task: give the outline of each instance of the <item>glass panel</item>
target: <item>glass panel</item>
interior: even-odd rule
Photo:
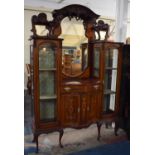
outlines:
[[[103,101],[104,105],[104,110],[103,108],[104,113],[110,113],[114,112],[115,108],[115,94],[106,94],[108,95],[104,95],[104,103]]]
[[[105,73],[104,83],[104,87],[105,91],[110,90],[110,91],[114,91],[115,93],[116,89],[116,84],[117,74],[117,70],[106,70]]]
[[[52,120],[50,119],[54,120],[56,115],[56,100],[52,99],[54,100],[40,100],[40,117],[41,121]]]
[[[118,54],[118,49],[108,49],[105,53],[105,67],[108,68],[117,68],[117,64]]]
[[[94,57],[93,64],[93,74],[95,77],[99,77],[99,66],[100,60],[99,62],[100,58],[100,49],[98,48],[94,48],[94,55],[93,59]]]
[[[41,46],[40,45],[39,52],[39,69],[51,69],[56,67],[55,64],[55,49],[49,44],[45,44]]]
[[[118,54],[118,49],[109,49],[105,51],[105,67],[104,84],[104,99],[103,103],[104,105],[104,109],[103,109],[105,113],[111,113],[115,111],[115,101],[116,89],[117,73]]]
[[[56,65],[55,61],[56,57],[55,52],[55,47],[50,44],[47,43],[42,45],[39,48],[39,89],[40,97],[39,95],[40,103],[40,120],[43,121],[54,121],[56,118],[56,104],[57,100],[56,91]]]
[[[39,79],[40,85],[40,97],[45,96],[49,97],[54,95],[56,94],[55,83],[56,83],[55,78],[55,72],[49,71],[40,71],[39,73],[39,77],[40,81]]]

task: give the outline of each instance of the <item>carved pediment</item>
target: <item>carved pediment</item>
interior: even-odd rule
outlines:
[[[39,37],[43,37],[37,34],[37,30],[36,26],[38,25],[46,27],[45,28],[44,33],[46,30],[44,37],[57,38],[61,33],[61,22],[64,18],[68,17],[71,21],[72,18],[74,18],[77,20],[83,20],[83,24],[85,31],[85,36],[88,37],[88,40],[92,40],[96,39],[94,33],[97,32],[98,36],[98,40],[100,40],[100,33],[101,31],[105,31],[106,33],[105,41],[107,39],[108,35],[109,25],[104,23],[104,21],[100,20],[96,23],[97,18],[98,20],[99,15],[95,14],[93,11],[86,7],[81,5],[75,4],[73,5],[69,5],[64,7],[60,9],[54,10],[52,13],[53,19],[52,21],[48,21],[47,19],[47,15],[45,13],[41,13],[37,15],[32,16],[32,20],[31,18],[32,24],[32,30],[33,34],[32,38]]]
[[[76,5],[71,5],[64,7],[63,8],[58,10],[54,10],[52,13],[54,19],[56,19],[60,21],[64,18],[67,17],[70,19],[72,18],[76,18],[77,20],[81,20],[88,21],[95,20],[100,16],[96,14],[93,11],[88,8],[84,6],[75,4]]]

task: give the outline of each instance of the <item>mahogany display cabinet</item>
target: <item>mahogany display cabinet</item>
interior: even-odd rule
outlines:
[[[80,5],[70,5],[58,10],[54,10],[52,13],[53,17],[53,21],[48,21],[45,13],[41,13],[37,15],[32,16],[32,30],[33,34],[31,37],[31,62],[32,94],[34,109],[34,123],[33,127],[34,135],[34,141],[37,145],[37,153],[38,151],[38,137],[40,134],[58,131],[60,134],[59,143],[62,148],[61,139],[64,133],[63,128],[73,128],[78,129],[87,127],[94,123],[96,123],[98,131],[98,141],[100,138],[100,130],[102,123],[115,122],[115,134],[119,126],[120,95],[121,67],[122,69],[122,51],[123,43],[107,42],[109,25],[100,20],[96,20],[100,17],[88,8]],[[64,54],[62,50],[64,40],[59,37],[62,32],[61,21],[65,18],[74,19],[83,21],[83,27],[85,31],[84,35],[87,39],[87,43],[85,42],[79,44],[81,51],[73,51],[73,55],[69,57],[70,61],[66,66],[70,66],[70,71],[65,72],[62,61],[64,55],[70,54],[68,51]],[[42,32],[37,30],[38,27],[45,28],[46,34],[42,36]],[[101,40],[100,31],[105,31],[105,40]],[[69,58],[65,55],[65,59]],[[68,59],[64,62],[67,63]]]

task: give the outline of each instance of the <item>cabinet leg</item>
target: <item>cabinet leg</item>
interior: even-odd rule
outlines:
[[[32,142],[36,142],[36,136],[37,135],[33,134],[33,138]]]
[[[59,131],[60,135],[59,136],[59,145],[62,149],[63,147],[63,146],[61,142],[62,137],[64,133],[63,129]]]
[[[38,148],[38,139],[39,135],[37,134],[35,134],[35,138],[36,146],[36,152],[37,154],[39,149]]]
[[[106,129],[107,127],[108,129],[108,125],[109,125],[107,121],[105,124]]]
[[[97,122],[98,134],[97,140],[99,141],[101,136],[100,133],[100,131],[102,123],[98,122]]]
[[[118,135],[117,132],[119,128],[119,120],[117,120],[119,119],[115,120],[115,125],[114,132],[116,136]]]

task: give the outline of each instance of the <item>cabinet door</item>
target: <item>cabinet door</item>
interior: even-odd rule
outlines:
[[[70,94],[72,93],[68,94],[62,95],[62,101],[63,105],[62,110],[62,117],[63,121],[62,124],[66,126],[67,125],[72,126],[76,126],[78,125],[80,120],[79,121],[80,117],[80,95],[78,94]]]
[[[102,93],[100,92],[93,92],[95,93],[91,93],[90,96],[90,101],[87,108],[88,108],[88,122],[91,121],[89,122],[93,121],[95,121],[100,117],[101,111],[100,113],[101,109],[101,103],[102,95],[101,97]]]
[[[57,73],[56,56],[56,49],[52,44],[47,42],[48,43],[43,43],[39,45],[38,50],[39,48],[38,55],[38,97],[38,103],[39,101],[38,108],[39,117],[40,127],[50,123],[58,121],[57,120],[57,80],[56,82],[57,77]]]
[[[87,123],[89,112],[89,104],[90,100],[89,95],[83,94],[85,95],[81,95],[81,100],[80,115],[80,123],[83,124]]]
[[[118,43],[117,47],[113,47],[112,45],[107,48],[105,48],[104,55],[105,60],[104,63],[104,90],[103,107],[103,112],[106,114],[112,114],[118,111],[119,100],[120,88],[120,84],[121,78],[120,80],[121,66],[121,62],[120,60],[121,52],[119,44]]]

